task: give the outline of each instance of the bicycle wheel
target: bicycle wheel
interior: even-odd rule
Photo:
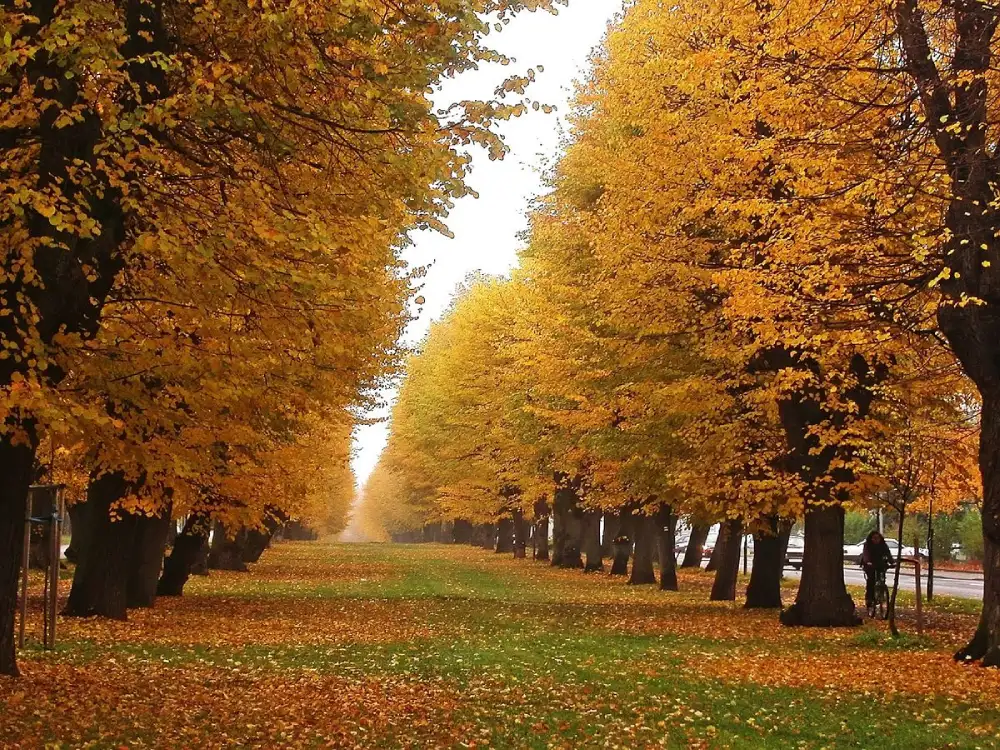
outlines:
[[[878,619],[885,620],[887,616],[887,613],[889,597],[888,589],[884,579],[880,579],[877,583],[876,589],[877,601],[877,613]]]

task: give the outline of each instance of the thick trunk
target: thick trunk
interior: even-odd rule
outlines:
[[[549,516],[545,515],[536,519],[534,526],[534,549],[533,556],[535,560],[546,561],[550,560],[549,545]]]
[[[636,520],[631,511],[624,511],[619,517],[618,529],[615,539],[619,540],[613,544],[613,561],[610,575],[628,575],[628,563],[633,550],[634,530]]]
[[[720,525],[719,530],[713,550],[705,569],[706,571],[713,572],[717,570],[719,566],[723,552],[723,549],[727,541],[728,527],[727,523],[723,522]]]
[[[566,542],[566,531],[568,511],[567,511],[564,503],[559,502],[559,496],[557,492],[554,503],[551,516],[552,528],[551,557],[551,565],[555,567],[562,566]]]
[[[75,564],[79,561],[80,551],[89,543],[90,535],[90,522],[89,505],[83,501],[74,503],[68,507],[68,514],[70,518],[71,532],[71,541],[65,553],[66,560]]]
[[[724,535],[721,529],[719,535],[720,543],[716,549],[721,549],[716,574],[710,596],[711,601],[734,601],[736,597],[736,587],[739,570],[740,555],[742,539],[742,521],[738,519],[731,519],[723,522]]]
[[[660,571],[660,589],[667,591],[678,591],[675,543],[675,537],[677,517],[669,506],[662,506],[656,518]]]
[[[786,625],[829,627],[836,626],[855,626],[861,622],[856,613],[854,603],[845,586],[843,560],[844,509],[840,506],[833,505],[824,507],[808,507],[805,516],[805,543],[800,584],[794,604],[781,613],[781,622]]]
[[[157,594],[163,596],[182,596],[184,586],[198,563],[203,557],[208,545],[209,520],[203,516],[194,514],[189,516],[181,533],[177,535],[171,553],[164,561],[162,574],[157,587]]]
[[[243,559],[245,563],[254,563],[258,562],[264,551],[270,546],[271,538],[273,533],[271,529],[266,528],[264,529],[252,529],[247,531],[247,542],[244,551],[244,557]]]
[[[516,559],[525,559],[526,553],[528,530],[528,525],[524,518],[523,512],[519,507],[514,511],[513,518],[513,533],[514,537],[513,546],[513,557]]]
[[[1000,667],[1000,396],[984,400],[981,419],[982,423],[980,442],[980,466],[983,482],[982,524],[984,548],[983,568],[984,572],[984,595],[981,616],[974,636],[966,646],[954,655],[957,660],[981,660],[984,666]]]
[[[585,558],[585,572],[603,571],[603,553],[601,535],[601,514],[597,511],[586,511],[583,516],[582,527],[582,545]]]
[[[498,530],[495,551],[498,553],[508,554],[512,553],[514,548],[513,533],[513,519],[505,517],[498,522]]]
[[[613,540],[618,535],[621,522],[621,518],[619,514],[609,512],[604,514],[603,519],[602,546],[602,552],[605,557],[611,557],[613,553]]]
[[[781,594],[781,580],[784,560],[778,518],[771,516],[764,521],[765,528],[754,534],[754,553],[751,574],[746,597],[745,608],[778,608],[782,607]]]
[[[248,540],[248,534],[246,529],[241,527],[233,534],[226,528],[222,522],[216,522],[208,557],[208,569],[244,572],[248,570],[244,561],[246,547]]]
[[[656,541],[656,521],[653,517],[645,515],[636,515],[634,519],[635,543],[632,570],[628,583],[634,585],[656,583],[653,562],[653,552]]]
[[[480,547],[484,549],[494,550],[497,539],[497,528],[495,524],[481,524]]]
[[[453,541],[458,544],[472,544],[473,528],[471,523],[463,519],[456,519],[452,528]]]
[[[19,573],[22,561],[24,527],[28,489],[31,480],[37,441],[34,424],[21,425],[26,433],[29,441],[14,444],[9,434],[0,435],[0,675],[18,675],[15,654],[15,624],[18,596]]]
[[[87,492],[92,529],[89,544],[82,549],[65,611],[66,616],[98,616],[122,620],[126,619],[128,578],[131,572],[133,548],[141,517],[128,513],[119,513],[112,517],[111,512],[113,504],[128,494],[129,486],[122,472],[110,472],[90,481]]]
[[[158,581],[161,571],[170,526],[173,522],[170,507],[166,507],[158,516],[138,518],[132,553],[128,572],[126,600],[128,608],[145,608],[152,607],[156,598]]]
[[[702,564],[704,545],[711,527],[710,524],[695,523],[692,527],[684,557],[680,567],[683,568],[700,568]]]

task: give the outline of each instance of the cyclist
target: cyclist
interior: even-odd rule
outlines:
[[[875,609],[876,593],[876,582],[880,577],[884,580],[885,575],[893,561],[893,556],[881,533],[873,530],[868,536],[865,541],[860,559],[861,566],[864,570],[866,578],[866,604],[868,615],[873,618]]]

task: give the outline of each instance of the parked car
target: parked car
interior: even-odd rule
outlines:
[[[789,538],[786,550],[785,565],[793,568],[796,570],[801,570],[804,551],[804,537],[793,536]]]
[[[902,557],[911,557],[915,556],[919,553],[919,557],[927,558],[929,555],[927,548],[921,548],[917,550],[912,546],[902,546]],[[886,542],[894,556],[896,556],[900,548],[897,540],[886,538]]]
[[[843,550],[845,563],[852,564],[858,564],[864,548],[864,542],[859,542],[855,544],[844,545]]]

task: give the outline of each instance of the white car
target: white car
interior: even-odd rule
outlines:
[[[793,536],[789,538],[786,550],[786,554],[785,565],[801,571],[804,552],[804,538],[799,536]]]
[[[913,546],[902,546],[902,557],[915,557],[919,552],[919,556],[925,558],[929,556],[929,551],[925,548],[921,548],[917,551]],[[900,548],[897,540],[887,538],[885,541],[893,555],[896,556]]]
[[[845,563],[856,564],[862,553],[864,546],[864,542],[860,542],[855,544],[844,545],[843,550]]]

